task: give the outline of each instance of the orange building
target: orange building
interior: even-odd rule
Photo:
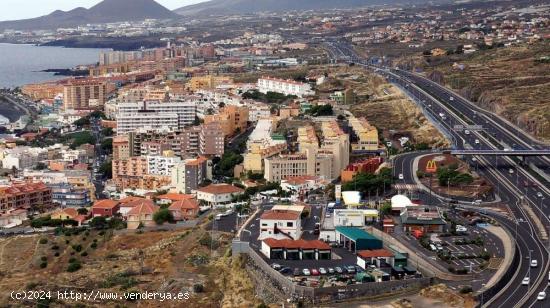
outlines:
[[[206,124],[215,123],[219,123],[225,136],[231,136],[237,133],[241,132],[246,131],[249,112],[248,108],[244,107],[229,105],[222,108],[219,114],[213,115],[207,115],[204,120]]]
[[[52,206],[52,191],[43,183],[23,183],[21,184],[16,184],[6,187],[0,187],[0,211],[3,211],[15,209],[34,209],[39,210],[48,208]]]
[[[51,82],[49,83],[30,84],[22,86],[22,93],[27,96],[36,101],[44,99],[51,99],[57,96],[58,94],[63,93],[63,88],[64,88],[63,84],[56,82]]]

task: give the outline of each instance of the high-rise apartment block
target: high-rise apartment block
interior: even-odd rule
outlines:
[[[101,80],[87,79],[73,79],[63,87],[64,99],[64,110],[85,110],[92,109],[103,106],[109,94],[115,88],[106,82]]]

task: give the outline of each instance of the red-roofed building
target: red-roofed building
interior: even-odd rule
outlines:
[[[188,194],[168,193],[166,194],[160,195],[156,197],[158,200],[164,203],[170,204],[177,201],[189,200],[194,198],[194,196],[189,194]]]
[[[102,199],[104,200],[99,200],[94,203],[92,207],[92,215],[93,217],[100,216],[107,217],[111,217],[118,213],[119,209],[120,209],[120,205],[119,201],[112,200],[108,199]]]
[[[374,250],[361,250],[357,252],[357,265],[365,269],[370,265],[375,265],[379,267],[383,266],[382,261],[389,265],[394,266],[394,254],[390,251],[386,249],[376,249]]]
[[[296,240],[300,238],[302,233],[300,212],[288,210],[270,210],[263,213],[260,218],[260,232],[259,239],[269,238],[282,239],[292,239]]]
[[[52,190],[43,183],[23,183],[21,184],[15,184],[5,187],[0,187],[0,211],[18,209],[43,210],[52,207]]]
[[[151,202],[147,202],[144,200],[135,206],[128,212],[127,225],[127,229],[138,229],[141,225],[144,227],[150,227],[155,225],[155,221],[153,220],[153,216],[159,209],[159,207],[155,205]]]
[[[332,259],[331,248],[328,244],[319,240],[304,240],[300,239],[298,240],[267,238],[262,241],[261,251],[268,258],[273,259],[296,260],[328,260]]]
[[[242,195],[244,192],[244,190],[238,187],[227,184],[212,184],[198,189],[197,190],[197,199],[202,200],[213,206],[225,204],[231,202],[234,196]]]
[[[183,220],[189,220],[193,219],[198,216],[199,210],[199,203],[194,199],[186,199],[184,200],[176,201],[170,205],[169,210],[172,214],[174,218],[174,220],[178,221]]]
[[[151,206],[155,206],[155,204],[152,200],[143,198],[134,197],[129,197],[124,199],[127,202],[120,202],[120,207],[119,212],[122,216],[123,218],[127,219],[128,217],[129,212],[135,207],[143,203],[146,203]],[[129,201],[129,198],[133,199]]]

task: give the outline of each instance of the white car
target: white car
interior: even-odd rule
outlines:
[[[525,277],[522,281],[521,284],[524,285],[529,285],[530,281],[530,278],[529,277]]]
[[[454,101],[454,97],[450,97],[450,100],[453,101]]]
[[[546,296],[546,294],[543,290],[541,293],[540,291],[537,297],[537,300],[545,300]]]
[[[542,192],[537,192],[537,197],[542,198],[543,196]]]
[[[312,275],[311,274],[310,270],[306,268],[305,267],[302,271],[303,275],[308,276]]]
[[[404,179],[404,175],[403,174],[399,174],[398,178],[400,179],[398,180],[403,180]]]
[[[467,232],[467,228],[461,225],[456,225],[456,232]]]
[[[514,171],[511,167],[509,170],[510,175],[511,174],[515,173],[514,172]]]
[[[480,144],[480,143],[479,139],[475,139],[475,144]]]
[[[466,130],[464,131],[466,135],[470,135],[470,131],[468,130]]]
[[[531,260],[531,262],[530,266],[534,268],[538,266],[538,261],[536,260]]]

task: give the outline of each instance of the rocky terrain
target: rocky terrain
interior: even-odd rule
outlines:
[[[232,235],[222,234],[215,235],[213,242],[203,226],[192,229],[176,231],[135,232],[117,231],[84,231],[72,234],[20,236],[0,239],[0,307],[15,306],[65,307],[77,305],[79,307],[132,307],[136,306],[159,307],[248,307],[256,306],[262,302],[255,298],[253,285],[244,267],[245,260],[238,257],[232,258],[227,246]],[[32,291],[42,290],[54,292],[68,290],[84,292],[94,291],[109,292],[154,292],[189,293],[189,299],[184,301],[151,301],[103,300],[72,301],[56,299],[54,295],[50,300],[28,300],[16,302],[10,298],[10,291]]]
[[[550,73],[550,60],[550,45],[548,40],[530,44],[479,51],[469,55],[455,55],[433,58],[428,63],[425,58],[422,65],[425,70],[425,74],[435,81],[439,82],[456,90],[462,95],[475,102],[483,108],[502,116],[542,141],[550,142]]]

